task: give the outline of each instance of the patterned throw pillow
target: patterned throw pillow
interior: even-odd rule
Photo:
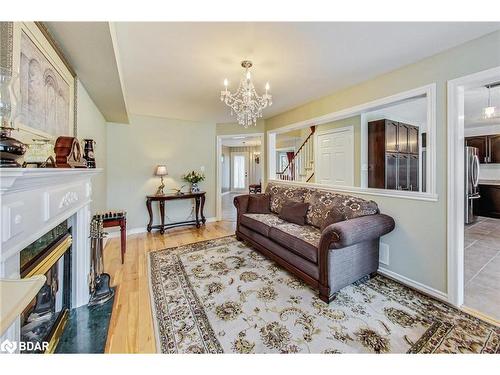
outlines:
[[[344,214],[346,219],[351,219],[364,216],[378,214],[379,212],[378,205],[374,201],[370,201],[364,200],[360,198],[349,196],[345,196],[348,198],[343,203],[343,208]]]
[[[271,205],[270,205],[272,213],[280,214],[284,203],[289,200],[294,201],[300,202],[304,202],[304,196],[307,190],[307,189],[295,186],[288,185],[284,185],[269,183],[266,189],[266,194],[269,194],[271,197]]]
[[[310,204],[306,219],[307,224],[312,225],[318,228],[322,228],[331,210],[336,209],[341,209],[343,200],[345,196],[335,193],[311,189],[311,191],[305,196],[305,202]],[[343,212],[340,213],[343,218]]]
[[[330,192],[318,190],[313,190],[307,194],[304,201],[310,204],[309,210],[306,219],[307,223],[321,229],[335,222],[351,219],[358,217],[375,214],[379,212],[377,204],[374,202],[351,196]]]

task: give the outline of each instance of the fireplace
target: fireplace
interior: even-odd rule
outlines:
[[[85,305],[89,302],[90,248],[89,229],[91,219],[90,206],[92,198],[92,177],[102,172],[102,169],[74,169],[10,168],[0,170],[0,197],[2,222],[0,226],[0,279],[18,279],[32,275],[47,275],[47,281],[38,295],[30,304],[17,306],[16,311],[23,311],[0,335],[0,346],[7,340],[11,343],[17,343],[17,353],[24,339],[31,343],[37,340],[48,340],[53,343],[59,331],[63,329],[67,308],[72,309]]]
[[[54,352],[65,325],[71,304],[71,247],[72,241],[71,230],[66,220],[32,243],[20,252],[20,274],[22,278],[38,275],[45,275],[47,280],[34,299],[28,305],[21,315],[21,341],[32,345],[25,345],[26,350],[21,350],[22,353]],[[45,351],[43,343],[47,343]]]

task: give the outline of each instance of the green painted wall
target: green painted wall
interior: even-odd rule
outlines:
[[[396,229],[382,240],[390,246],[390,265],[384,267],[388,270],[442,292],[447,292],[446,216],[446,180],[447,146],[446,122],[447,118],[446,95],[447,81],[459,77],[495,67],[500,65],[500,30],[420,61],[354,86],[342,90],[268,119],[264,122],[267,130],[277,129],[284,126],[361,104],[436,82],[437,89],[436,110],[437,127],[436,140],[437,169],[436,173],[438,201],[434,202],[375,196],[368,194],[355,194],[367,199],[373,199],[379,204],[381,211],[394,217],[396,221]]]

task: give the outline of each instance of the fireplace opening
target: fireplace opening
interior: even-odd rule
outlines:
[[[71,276],[71,247],[72,241],[71,230],[66,220],[21,251],[20,256],[20,273],[22,278],[38,275],[46,275],[46,282],[35,297],[21,314],[21,341],[36,343],[49,342],[47,352],[54,352],[67,320],[69,310],[71,306],[71,287],[72,283]],[[36,353],[40,352],[36,349],[32,351],[25,351],[22,353]],[[33,345],[25,347],[38,348],[42,345]]]

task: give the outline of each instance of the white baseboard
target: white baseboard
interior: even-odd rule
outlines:
[[[384,268],[379,266],[379,268],[377,272],[388,277],[407,285],[421,292],[431,296],[435,298],[445,302],[449,302],[447,293],[438,290],[416,281]]]
[[[135,228],[127,229],[127,236],[145,233],[147,232],[147,228],[145,227],[139,227]],[[116,238],[120,237],[120,230],[117,228],[115,228],[109,231],[108,232],[108,236],[106,239]],[[218,221],[216,217],[209,217],[211,218],[206,218],[206,222],[209,223]]]

